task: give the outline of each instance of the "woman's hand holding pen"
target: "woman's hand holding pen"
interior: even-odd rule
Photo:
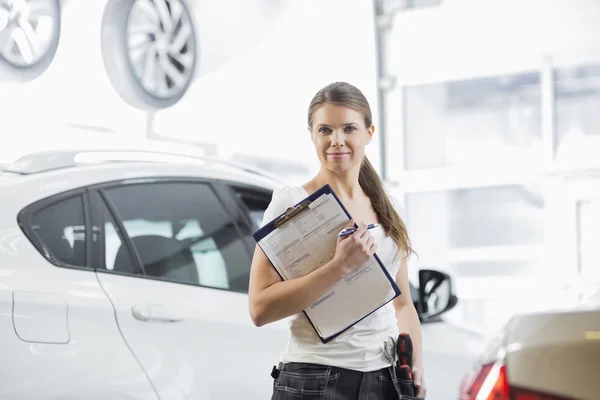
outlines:
[[[335,263],[341,270],[344,276],[345,276],[357,270],[375,253],[377,246],[374,242],[374,238],[370,235],[367,224],[360,222],[357,230],[353,233],[345,237],[338,238],[334,259]],[[351,219],[346,227],[354,227],[354,220]]]

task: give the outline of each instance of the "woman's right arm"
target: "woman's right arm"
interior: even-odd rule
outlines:
[[[302,277],[286,281],[282,281],[280,277],[260,247],[256,246],[251,268],[249,287],[249,305],[251,319],[256,326],[262,326],[282,319],[302,311],[322,296],[341,279],[358,268],[372,256],[376,249],[373,239],[370,235],[365,224],[361,222],[357,231],[347,239],[338,239],[335,255],[332,260],[321,267]],[[347,226],[353,226],[353,221]]]

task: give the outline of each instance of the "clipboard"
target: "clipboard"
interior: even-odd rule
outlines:
[[[261,244],[261,241],[278,229],[280,229],[311,209],[311,205],[316,202],[324,195],[331,195],[341,208],[349,220],[352,218],[350,214],[333,190],[330,185],[327,184],[297,203],[287,208],[286,211],[280,214],[252,234],[256,242],[261,249],[265,250]],[[382,270],[389,284],[389,288],[393,291],[393,295],[389,299],[358,318],[349,322],[347,326],[330,335],[322,336],[307,311],[303,310],[304,314],[320,339],[322,343],[327,343],[342,334],[353,326],[378,310],[400,295],[401,291],[375,252],[373,257],[376,262],[378,267]],[[270,259],[272,265],[282,280],[286,279],[275,266],[272,260]],[[269,258],[266,251],[265,254]]]

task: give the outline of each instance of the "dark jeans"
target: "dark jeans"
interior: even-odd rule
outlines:
[[[368,372],[362,372],[323,365],[300,363],[279,364],[278,376],[274,379],[272,400],[399,400],[411,400],[411,397],[401,397],[397,392],[389,368]]]

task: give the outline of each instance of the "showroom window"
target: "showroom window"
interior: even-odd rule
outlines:
[[[112,188],[105,191],[123,224],[142,262],[145,274],[166,280],[219,288],[247,293],[250,264],[249,255],[226,211],[209,185],[201,183],[170,183],[139,184]]]
[[[405,129],[405,168],[410,170],[459,166],[477,166],[485,164],[513,164],[526,165],[539,164],[542,159],[541,130],[540,73],[527,73],[516,75],[440,83],[406,87],[404,105]]]
[[[556,155],[559,161],[574,163],[584,160],[595,161],[600,150],[600,96],[600,64],[557,69],[554,75],[555,95]]]
[[[532,272],[539,266],[538,251],[544,244],[544,230],[545,204],[542,190],[534,185],[515,185],[507,186],[415,193],[406,194],[407,226],[415,249],[419,255],[419,263],[424,267],[442,268],[449,267],[459,276],[472,277],[472,276],[515,275]]]
[[[31,220],[31,228],[42,243],[42,251],[45,257],[51,261],[58,264],[65,264],[75,266],[86,266],[86,244],[85,229],[84,206],[81,196],[75,196],[52,204],[41,209],[33,214]]]

